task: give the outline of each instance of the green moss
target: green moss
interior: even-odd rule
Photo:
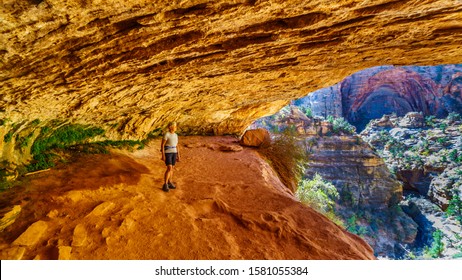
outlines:
[[[31,149],[31,153],[33,156],[33,160],[31,164],[27,166],[29,172],[45,169],[55,166],[55,160],[57,157],[53,151],[57,149],[64,149],[69,147],[86,141],[97,136],[104,134],[104,130],[100,128],[75,124],[68,124],[53,130],[49,127],[43,127],[41,130],[41,134],[33,144]]]
[[[4,140],[4,142],[7,143],[11,142],[11,141],[13,137],[13,133],[14,133],[13,131],[9,131],[6,135],[5,133]]]
[[[88,143],[89,140],[97,136],[103,135],[105,131],[97,127],[74,124],[68,124],[64,125],[59,121],[50,122],[51,125],[63,125],[54,130],[49,126],[42,127],[39,136],[33,144],[31,148],[31,152],[33,159],[31,163],[26,167],[29,172],[46,169],[54,166],[59,160],[63,160],[63,157],[58,155],[58,152],[62,153],[65,149],[74,152],[89,154],[104,154],[109,153],[108,148],[110,147],[122,149],[143,149],[150,139],[157,137],[161,133],[161,129],[157,129],[148,134],[147,138],[143,140],[122,140],[118,141],[108,140]],[[19,142],[24,146],[31,139],[26,137]]]
[[[24,137],[19,137],[19,135],[16,136],[16,148],[18,148],[22,149],[28,147],[33,136],[33,133],[30,133],[30,134]]]
[[[74,144],[83,142],[91,138],[95,137],[104,133],[104,129],[89,126],[77,125],[73,124],[69,124],[58,128],[50,133],[50,128],[46,127],[42,128],[40,137],[34,142],[31,151],[33,155],[37,155],[49,150],[57,148],[65,148]]]
[[[38,119],[36,119],[32,121],[31,124],[33,126],[38,126],[36,125],[40,124],[40,120]]]
[[[4,141],[5,143],[9,143],[13,138],[13,136],[18,130],[24,122],[19,122],[21,123],[12,124],[12,128],[4,137]],[[5,121],[6,123],[6,120]]]

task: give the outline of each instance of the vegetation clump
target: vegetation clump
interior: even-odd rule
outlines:
[[[282,182],[291,189],[295,191],[297,184],[302,178],[305,170],[306,152],[303,147],[298,142],[294,128],[289,128],[284,131],[274,136],[271,144],[266,147],[262,147],[259,151],[268,161],[271,164],[278,174]]]
[[[348,135],[352,135],[356,132],[356,128],[347,121],[342,117],[336,118],[332,116],[327,116],[327,121],[331,123],[333,127],[333,133],[335,134],[339,134],[343,133]]]
[[[131,148],[143,149],[149,140],[157,136],[158,130],[151,132],[145,140],[120,140],[116,141],[112,140],[94,141],[90,143],[91,140],[98,136],[103,137],[105,132],[102,128],[78,124],[65,124],[53,130],[50,126],[42,126],[40,134],[33,144],[31,150],[31,154],[33,158],[32,162],[27,166],[27,170],[30,172],[46,169],[54,166],[58,160],[62,160],[65,150],[82,153],[92,154],[109,153],[108,147],[119,148]],[[21,147],[26,142],[30,140],[27,137],[21,140]]]
[[[87,140],[95,137],[104,134],[104,130],[100,128],[75,124],[66,124],[54,130],[47,126],[41,128],[41,134],[32,145],[31,152],[33,159],[31,163],[27,166],[27,170],[30,172],[49,168],[55,166],[55,160],[58,156],[55,150],[64,149],[76,144],[84,142]]]
[[[311,207],[321,213],[325,215],[330,219],[338,224],[342,224],[339,218],[336,217],[335,209],[335,201],[339,198],[339,194],[336,188],[333,184],[329,182],[324,180],[320,175],[316,173],[314,177],[310,180],[304,179],[299,182],[298,187],[296,193],[297,198],[303,203]]]
[[[445,248],[445,244],[443,242],[443,234],[441,230],[435,230],[432,235],[433,239],[433,242],[430,248],[425,248],[425,252],[424,255],[432,258],[436,258],[441,257],[443,252]]]

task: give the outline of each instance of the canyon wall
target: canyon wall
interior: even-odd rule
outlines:
[[[411,245],[416,241],[417,231],[417,224],[401,210],[399,204],[403,197],[403,186],[390,172],[383,159],[357,134],[341,132],[331,122],[308,117],[295,106],[287,106],[275,115],[256,121],[251,127],[263,127],[273,132],[274,137],[279,137],[285,131],[294,131],[300,145],[305,148],[307,165],[305,171],[304,180],[312,180],[317,173],[325,180],[332,183],[338,191],[339,196],[335,202],[335,213],[344,221],[346,229],[361,235],[374,249],[375,255],[383,257],[400,258],[403,254],[402,246]]]
[[[440,117],[445,117],[451,112],[462,112],[462,64],[442,65],[429,67],[409,66],[398,67],[390,66],[383,66],[375,67],[353,74],[334,86],[316,91],[306,97],[296,101],[299,106],[310,107],[314,115],[327,117],[329,115],[346,118],[349,122],[353,124],[361,131],[373,119],[378,119],[387,114],[395,113],[399,116],[403,116],[409,112],[422,112],[424,116],[433,115]]]
[[[267,1],[244,0],[222,1],[158,1],[136,0],[123,2],[111,0],[82,1],[78,0],[60,1],[4,0],[0,8],[0,80],[1,84],[0,119],[9,119],[16,122],[39,119],[43,123],[55,119],[64,119],[76,123],[90,123],[106,127],[113,137],[142,138],[154,129],[164,127],[168,121],[177,120],[185,134],[239,134],[254,120],[277,111],[294,98],[299,98],[310,92],[336,83],[356,71],[383,64],[410,65],[431,65],[460,63],[462,38],[461,34],[462,2],[453,0],[423,1],[370,0],[326,1],[277,0]]]

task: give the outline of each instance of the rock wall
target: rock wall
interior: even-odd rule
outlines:
[[[438,257],[445,258],[451,258],[459,256],[461,243],[460,235],[462,231],[460,210],[462,203],[460,196],[462,188],[462,119],[460,115],[452,113],[445,119],[430,118],[424,119],[422,114],[412,112],[400,117],[386,115],[380,119],[372,121],[361,134],[364,140],[371,144],[385,161],[387,165],[397,176],[407,191],[406,198],[403,202],[403,208],[419,225],[419,233],[415,244],[417,251],[415,255],[425,255],[424,246],[431,247],[434,240],[433,233],[438,229],[443,235],[443,244]]]
[[[265,1],[246,0],[220,1],[156,1],[138,0],[128,1],[100,0],[86,1],[78,0],[60,1],[4,0],[0,8],[0,78],[1,84],[0,119],[8,118],[15,122],[38,119],[44,122],[54,119],[65,119],[73,122],[106,126],[125,138],[142,138],[155,128],[164,127],[167,122],[177,120],[186,134],[239,134],[254,120],[277,111],[292,99],[301,97],[312,91],[334,84],[352,73],[366,68],[384,64],[410,65],[430,65],[460,63],[462,38],[460,34],[462,3],[453,0],[423,1],[368,0],[328,1],[277,0]]]
[[[460,181],[462,174],[462,118],[457,114],[453,114],[444,119],[428,119],[424,122],[421,114],[412,112],[401,118],[387,115],[378,120],[372,121],[360,136],[378,151],[389,167],[396,173],[400,180],[404,182],[404,187],[409,190],[417,192],[424,196],[427,196],[442,209],[446,210],[453,195],[453,188],[458,193],[462,192]],[[421,120],[414,116],[420,116]]]
[[[417,224],[401,210],[398,204],[403,198],[403,189],[401,183],[391,175],[384,161],[357,135],[352,136],[309,137],[304,140],[310,152],[308,159],[308,166],[305,173],[305,178],[313,178],[316,173],[335,185],[340,196],[336,206],[336,211],[346,222],[346,227],[350,230],[359,233],[374,249],[375,255],[384,257],[397,258],[403,255],[402,245],[410,245],[414,243],[417,235]]]
[[[402,245],[409,245],[413,244],[417,235],[417,224],[401,210],[399,204],[403,196],[403,189],[401,183],[390,172],[383,159],[358,135],[348,135],[341,131],[335,132],[334,127],[330,122],[308,117],[295,106],[288,106],[275,115],[259,120],[251,127],[264,127],[276,134],[288,129],[292,129],[300,140],[300,144],[306,148],[307,154],[307,165],[304,177],[307,180],[311,179],[317,174],[321,175],[323,179],[331,183],[336,187],[340,197],[336,202],[336,212],[345,222],[346,228],[359,234],[372,246],[377,256],[397,258],[403,255]]]
[[[443,65],[431,67],[404,67],[382,66],[372,68],[353,74],[334,86],[316,91],[305,98],[296,101],[295,104],[312,108],[313,114],[325,117],[329,115],[344,117],[361,131],[373,119],[380,119],[383,115],[394,113],[401,117],[410,112],[422,112],[424,116],[433,115],[440,117],[445,117],[451,112],[462,112],[462,64],[455,65]]]

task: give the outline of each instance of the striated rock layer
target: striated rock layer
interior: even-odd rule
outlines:
[[[387,66],[373,67],[354,74],[346,78],[336,85],[316,91],[306,97],[296,101],[298,105],[311,108],[313,114],[319,116],[342,116],[357,127],[360,132],[373,119],[380,119],[383,115],[394,113],[401,117],[410,112],[422,112],[424,116],[434,115],[440,117],[445,117],[452,112],[462,112],[462,64],[455,65],[446,65],[422,67],[414,66],[399,67]]]
[[[428,65],[460,63],[462,39],[462,2],[453,0],[425,1],[367,0],[317,1],[261,1],[249,0],[215,1],[196,0],[188,1],[156,1],[136,0],[123,2],[110,0],[83,1],[79,0],[60,1],[4,0],[0,8],[0,79],[1,83],[0,118],[7,118],[13,121],[64,119],[80,123],[108,124],[115,133],[134,138],[142,138],[153,129],[165,126],[166,121],[179,120],[184,131],[190,133],[212,133],[217,134],[240,133],[255,119],[275,112],[292,99],[300,97],[311,91],[333,84],[358,70],[384,64],[409,64]]]
[[[332,183],[337,189],[339,196],[336,200],[335,211],[345,222],[345,226],[348,230],[360,234],[373,248],[377,256],[397,258],[403,253],[401,246],[405,244],[409,245],[414,243],[417,233],[417,225],[410,217],[403,213],[399,205],[403,195],[403,189],[401,183],[392,175],[383,159],[358,135],[341,131],[336,131],[332,123],[315,118],[307,117],[295,106],[287,106],[275,115],[259,120],[252,125],[258,127],[264,127],[276,132],[275,135],[291,127],[295,128],[300,145],[304,146],[307,152],[307,166],[304,176],[304,180],[312,180],[317,173],[325,180]]]

